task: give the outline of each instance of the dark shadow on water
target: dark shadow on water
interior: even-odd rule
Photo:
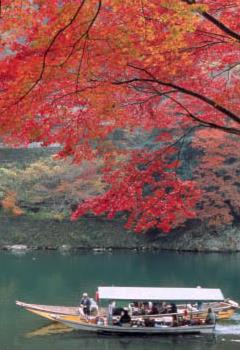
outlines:
[[[132,336],[95,334],[86,333],[84,334],[78,331],[75,331],[70,334],[65,334],[61,336],[68,338],[74,339],[80,342],[84,341],[83,340],[94,344],[94,342],[101,344],[105,344],[104,348],[119,349],[129,349],[133,350],[142,349],[151,349],[164,348],[184,350],[191,349],[203,349],[203,347],[207,347],[211,348],[216,345],[217,339],[215,335],[153,335],[155,336],[147,335],[136,335]]]
[[[50,323],[40,327],[22,335],[26,339],[24,350],[27,350],[33,347],[38,350],[38,346],[42,347],[44,345],[49,350],[54,343],[58,350],[66,349],[67,346],[72,350],[78,349],[91,350],[120,350],[124,349],[139,350],[159,349],[186,350],[200,350],[204,349],[213,350],[234,350],[240,341],[240,327],[238,319],[229,321],[223,322],[217,325],[215,334],[205,335],[192,335],[188,334],[182,335],[126,335],[120,335],[98,334],[74,330],[58,323]]]
[[[89,332],[77,331],[57,323],[52,323],[41,327],[25,334],[25,337],[32,340],[35,338],[51,338],[59,343],[78,344],[80,349],[83,348],[87,350],[94,349],[115,349],[113,350],[128,349],[134,350],[141,349],[153,349],[165,347],[169,348],[182,350],[193,349],[199,349],[203,346],[211,348],[215,345],[217,339],[215,335],[172,335],[126,335],[121,335],[99,334]]]
[[[132,334],[128,335],[118,334],[112,334],[101,332],[103,333],[96,333],[84,331],[75,330],[57,322],[52,322],[48,324],[40,327],[25,334],[25,338],[42,337],[54,335],[58,335],[65,336],[73,338],[88,338],[109,339],[111,338],[124,340],[122,341],[127,342],[133,339],[140,339],[144,340],[164,338],[171,339],[175,341],[180,340],[183,338],[186,340],[190,338],[191,342],[194,338],[196,340],[200,339],[209,340],[211,341],[216,339],[216,336],[213,334],[204,335],[198,334],[194,335],[190,334],[184,334],[170,335],[166,334],[162,335],[154,334],[149,335],[143,334]]]

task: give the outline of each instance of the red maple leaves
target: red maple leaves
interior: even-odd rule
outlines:
[[[94,198],[81,205],[73,216],[77,217],[90,210],[97,214],[108,213],[110,218],[120,211],[128,214],[128,226],[140,231],[154,226],[167,231],[194,215],[193,209],[199,197],[195,183],[177,176],[172,162],[178,158],[179,149],[189,132],[198,125],[238,135],[240,134],[239,97],[240,28],[239,21],[240,7],[237,1],[230,3],[226,0],[220,2],[172,0],[164,1],[155,0],[143,1],[94,0],[70,1],[35,0],[31,2],[11,1],[2,1],[0,29],[2,48],[0,54],[1,63],[0,70],[0,133],[8,142],[23,143],[38,141],[45,145],[59,143],[63,146],[61,156],[71,156],[76,162],[98,158],[105,162],[106,193],[98,198]],[[137,144],[143,155],[135,157],[134,144],[115,142],[113,135],[115,131],[124,130],[129,136],[142,130],[150,134],[156,130],[161,130],[153,145]],[[175,145],[175,155],[172,159],[159,156]]]
[[[109,189],[102,195],[88,200],[81,204],[72,216],[73,220],[90,211],[97,215],[108,213],[107,217],[111,219],[119,212],[128,216],[126,228],[134,228],[136,232],[144,231],[150,228],[156,227],[167,232],[173,227],[183,223],[186,219],[195,217],[195,212],[191,209],[199,198],[200,192],[192,181],[184,181],[178,178],[172,169],[176,168],[177,162],[165,163],[161,158],[161,152],[153,152],[155,153],[135,154],[132,156],[131,161],[119,169],[106,174],[105,179],[109,185]],[[191,191],[191,196],[188,195]]]

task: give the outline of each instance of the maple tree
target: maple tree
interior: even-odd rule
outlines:
[[[239,171],[239,142],[236,136],[224,134],[218,130],[213,131],[210,136],[206,130],[200,130],[191,144],[197,149],[201,148],[201,154],[199,154],[199,158],[198,166],[194,168],[193,177],[197,180],[202,191],[202,195],[197,208],[198,217],[202,220],[207,221],[210,226],[215,227],[232,223],[238,224],[240,216],[240,204]],[[207,137],[208,143],[205,142]]]
[[[180,0],[130,0],[126,1],[112,0],[35,0],[31,1],[3,0],[1,4],[0,99],[0,133],[7,142],[26,144],[37,140],[46,146],[57,142],[63,146],[60,156],[71,156],[75,162],[100,158],[105,164],[101,170],[107,185],[106,192],[100,196],[90,198],[80,205],[73,215],[74,219],[90,210],[97,214],[107,213],[110,218],[120,211],[128,216],[127,226],[139,231],[155,227],[168,231],[188,218],[195,217],[194,206],[201,196],[196,181],[185,180],[177,175],[179,144],[191,131],[196,135],[201,128],[208,128],[206,139],[216,130],[240,136],[239,100],[240,84],[240,24],[238,20],[240,13],[240,1]],[[122,147],[115,143],[111,135],[120,128],[131,134],[140,128],[150,134],[155,128],[159,130],[154,146],[136,149],[126,146]]]

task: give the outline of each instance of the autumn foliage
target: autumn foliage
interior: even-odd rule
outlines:
[[[198,216],[202,220],[207,221],[210,225],[214,227],[232,223],[238,224],[240,217],[240,184],[239,180],[240,172],[239,145],[238,137],[234,135],[222,134],[222,132],[215,130],[209,135],[208,130],[200,130],[193,141],[193,146],[197,149],[201,149],[201,154],[199,154],[198,165],[194,170],[193,175],[202,191],[202,195],[197,207]],[[208,141],[206,143],[206,137]]]
[[[19,216],[23,214],[25,212],[17,205],[16,194],[15,192],[7,192],[5,196],[3,200],[2,198],[1,204],[5,211],[6,211],[16,216]]]
[[[213,147],[220,149],[222,135],[236,135],[234,142],[238,142],[240,131],[240,108],[239,103],[240,83],[240,1],[180,0],[130,0],[126,1],[112,0],[35,0],[31,1],[3,0],[1,4],[0,31],[1,35],[0,96],[0,133],[6,142],[26,145],[36,140],[46,146],[55,143],[63,145],[59,156],[70,156],[76,161],[100,159],[103,164],[101,169],[106,185],[106,193],[83,202],[72,216],[75,218],[91,210],[96,214],[107,214],[110,219],[119,211],[128,217],[127,226],[141,231],[154,227],[167,231],[196,215],[194,209],[201,196],[196,173],[194,181],[179,176],[180,156],[181,147],[187,137],[195,139],[195,147],[201,148],[205,140],[211,150],[203,150],[211,165],[216,163]],[[151,146],[135,148],[127,143],[123,146],[114,141],[113,135],[116,130],[123,130],[130,135],[140,129],[151,135],[155,130],[159,131]],[[201,185],[202,193],[206,189]]]

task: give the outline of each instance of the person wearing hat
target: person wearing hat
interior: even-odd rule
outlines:
[[[82,308],[85,315],[89,316],[90,314],[90,309],[91,303],[90,298],[89,298],[87,293],[83,293],[82,298],[80,303],[80,307]]]

